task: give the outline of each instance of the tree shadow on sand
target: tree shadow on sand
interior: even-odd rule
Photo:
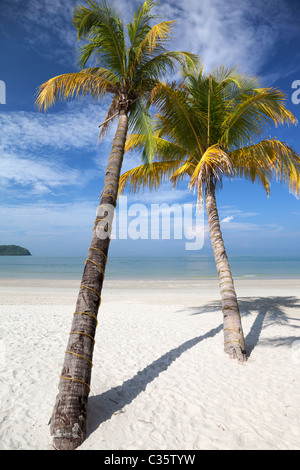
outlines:
[[[92,434],[103,422],[110,419],[114,414],[121,413],[123,408],[128,405],[142,392],[146,389],[147,385],[154,381],[158,377],[160,373],[168,369],[169,366],[185,352],[204,340],[213,337],[222,331],[223,326],[222,324],[211,330],[205,334],[194,338],[185,342],[178,347],[171,350],[147,366],[136,374],[131,379],[124,381],[122,385],[113,388],[100,395],[90,396],[89,401],[89,406],[88,435]]]
[[[192,348],[205,339],[212,338],[223,330],[223,323],[205,334],[187,341],[163,355],[140,371],[131,378],[125,381],[119,386],[113,388],[99,395],[94,396],[90,396],[88,405],[89,415],[87,435],[90,435],[104,422],[108,420],[115,414],[122,413],[124,407],[128,405],[142,392],[146,389],[147,385],[151,383],[177,359],[185,352]],[[241,315],[245,316],[257,314],[249,332],[245,338],[248,357],[258,343],[263,344],[272,344],[275,346],[290,345],[300,337],[292,336],[260,340],[262,330],[273,324],[287,325],[296,329],[300,328],[300,318],[295,318],[286,314],[285,309],[300,309],[299,299],[296,297],[285,297],[276,296],[270,297],[239,298]],[[198,315],[213,312],[220,312],[220,317],[222,317],[222,311],[221,302],[215,301],[198,308],[185,308],[183,312],[193,315]]]
[[[272,338],[260,340],[261,332],[272,325],[276,325],[288,326],[296,329],[300,328],[300,318],[294,318],[286,313],[285,309],[300,309],[299,298],[292,296],[275,296],[271,297],[249,297],[239,298],[240,311],[242,316],[247,316],[257,314],[249,332],[245,337],[246,349],[249,357],[258,343],[265,345],[272,344],[275,346],[292,345],[295,340],[299,339],[299,336],[287,336],[279,338]],[[215,301],[198,308],[190,308],[191,315],[196,315],[211,312],[215,312],[219,311],[222,316],[222,307],[220,301]]]

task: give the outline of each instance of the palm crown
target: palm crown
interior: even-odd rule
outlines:
[[[187,175],[190,179],[189,187],[198,186],[199,197],[202,198],[204,186],[210,182],[216,185],[221,179],[222,175],[233,177],[241,177],[260,182],[269,195],[271,180],[276,179],[288,184],[291,192],[298,195],[300,188],[300,157],[289,145],[274,138],[261,139],[267,126],[296,123],[296,118],[284,107],[285,95],[279,90],[272,88],[261,88],[255,78],[242,76],[233,69],[227,69],[223,67],[207,77],[202,69],[188,68],[183,69],[183,79],[178,86],[174,84],[159,84],[152,95],[153,102],[158,108],[155,124],[155,162],[151,165],[143,165],[124,174],[121,179],[121,192],[128,185],[134,190],[144,187],[157,188],[163,179],[170,178],[175,184]],[[144,149],[145,136],[140,134],[132,134],[128,140],[127,149]]]
[[[136,131],[148,136],[146,142],[149,156],[151,160],[153,146],[151,120],[147,104],[153,88],[166,71],[173,71],[176,64],[197,60],[196,56],[187,52],[167,51],[166,46],[172,33],[173,21],[163,21],[151,27],[150,22],[158,17],[151,14],[151,10],[158,3],[148,0],[139,7],[134,16],[134,20],[127,25],[127,37],[124,30],[124,26],[117,12],[103,0],[99,4],[93,0],[86,0],[87,6],[79,6],[74,9],[73,22],[78,32],[78,39],[86,39],[87,43],[81,48],[79,58],[80,72],[61,75],[51,79],[40,87],[37,102],[38,107],[45,110],[59,99],[72,99],[82,95],[90,94],[94,99],[104,98],[108,93],[112,95],[112,100],[101,134],[106,130],[112,120],[118,113],[121,108],[130,111],[129,124]],[[96,62],[96,66],[84,68],[92,55]]]

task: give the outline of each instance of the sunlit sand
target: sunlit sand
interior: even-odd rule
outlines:
[[[299,280],[259,280],[236,280],[248,353],[248,363],[240,364],[227,358],[223,352],[222,315],[217,281],[107,281],[104,286],[93,360],[94,364],[89,402],[88,431],[87,439],[78,450],[187,449],[300,449],[300,342],[299,337],[300,315]],[[2,280],[0,288],[1,379],[0,440],[2,449],[53,449],[48,426],[57,393],[57,388],[79,285],[78,281],[30,280],[15,281]]]

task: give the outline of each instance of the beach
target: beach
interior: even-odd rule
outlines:
[[[77,450],[300,450],[300,279],[236,279],[235,285],[239,300],[248,355],[248,362],[241,364],[229,359],[223,351],[222,314],[217,279],[182,280],[178,279],[107,280],[104,284],[94,353],[91,389],[88,408],[88,426],[87,439]],[[0,376],[1,380],[0,401],[0,449],[5,450],[53,450],[48,426],[58,389],[58,384],[74,311],[80,281],[63,279],[3,279],[0,283]]]

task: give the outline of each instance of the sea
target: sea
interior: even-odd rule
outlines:
[[[160,279],[164,280],[171,279],[212,279],[217,277],[216,267],[212,256],[188,255],[183,257],[144,257],[140,256],[122,257],[109,257],[106,270],[106,279],[117,280],[135,279],[144,280]],[[50,257],[28,256],[0,256],[0,284],[2,279],[47,279],[80,280],[84,269],[85,257]],[[276,279],[295,279],[300,278],[300,257],[266,257],[234,256],[229,259],[233,278]]]

